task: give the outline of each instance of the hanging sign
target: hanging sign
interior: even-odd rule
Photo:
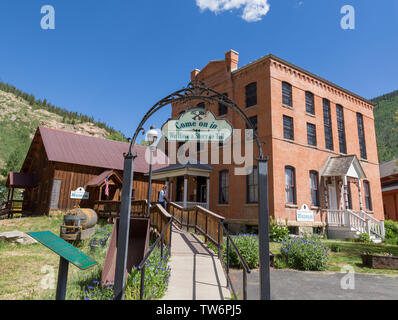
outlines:
[[[81,199],[88,200],[89,198],[89,192],[86,192],[84,188],[81,187],[75,190],[76,191],[71,191],[71,199]]]
[[[232,127],[228,120],[222,119],[217,119],[211,111],[200,108],[192,108],[180,115],[178,119],[169,119],[162,127],[162,135],[170,141],[189,141],[212,142],[222,142],[227,140],[232,134]]]

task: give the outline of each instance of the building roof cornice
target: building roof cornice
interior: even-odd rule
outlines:
[[[291,63],[276,56],[272,54],[267,55],[233,71],[232,74],[237,74],[251,67],[259,64],[263,62],[268,60],[277,63],[279,63],[289,68],[296,70],[296,71],[312,78],[328,86],[338,90],[367,104],[373,106],[376,104],[354,93],[335,84],[325,79],[310,72]]]

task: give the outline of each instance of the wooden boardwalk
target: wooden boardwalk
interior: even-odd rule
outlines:
[[[171,250],[171,255],[169,264],[171,271],[168,288],[163,300],[222,300],[231,298],[231,294],[227,287],[227,281],[220,261],[216,255],[194,234],[182,231],[173,226]]]

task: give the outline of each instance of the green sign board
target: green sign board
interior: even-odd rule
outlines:
[[[230,123],[225,119],[217,119],[211,111],[200,108],[192,108],[181,114],[178,119],[169,119],[162,127],[162,135],[171,141],[192,141],[194,140],[202,142],[219,142],[226,141],[232,134],[233,129]]]
[[[69,243],[57,236],[53,233],[49,231],[44,231],[42,232],[32,232],[28,233],[31,237],[35,239],[48,248],[74,265],[82,270],[88,269],[98,263],[93,259],[82,252]]]

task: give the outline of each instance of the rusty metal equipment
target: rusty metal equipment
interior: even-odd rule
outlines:
[[[132,217],[130,220],[129,246],[128,248],[125,275],[127,276],[131,271],[133,267],[137,267],[143,259],[148,250],[150,230],[150,218]],[[121,219],[117,218],[113,229],[110,242],[106,256],[102,272],[101,283],[103,285],[113,283],[115,279],[116,259],[118,248],[118,232]]]
[[[64,217],[64,221],[62,227],[61,225],[60,237],[66,241],[83,240],[87,239],[94,235],[96,223],[97,223],[98,217],[95,211],[91,209],[85,208],[76,208],[68,212]]]

